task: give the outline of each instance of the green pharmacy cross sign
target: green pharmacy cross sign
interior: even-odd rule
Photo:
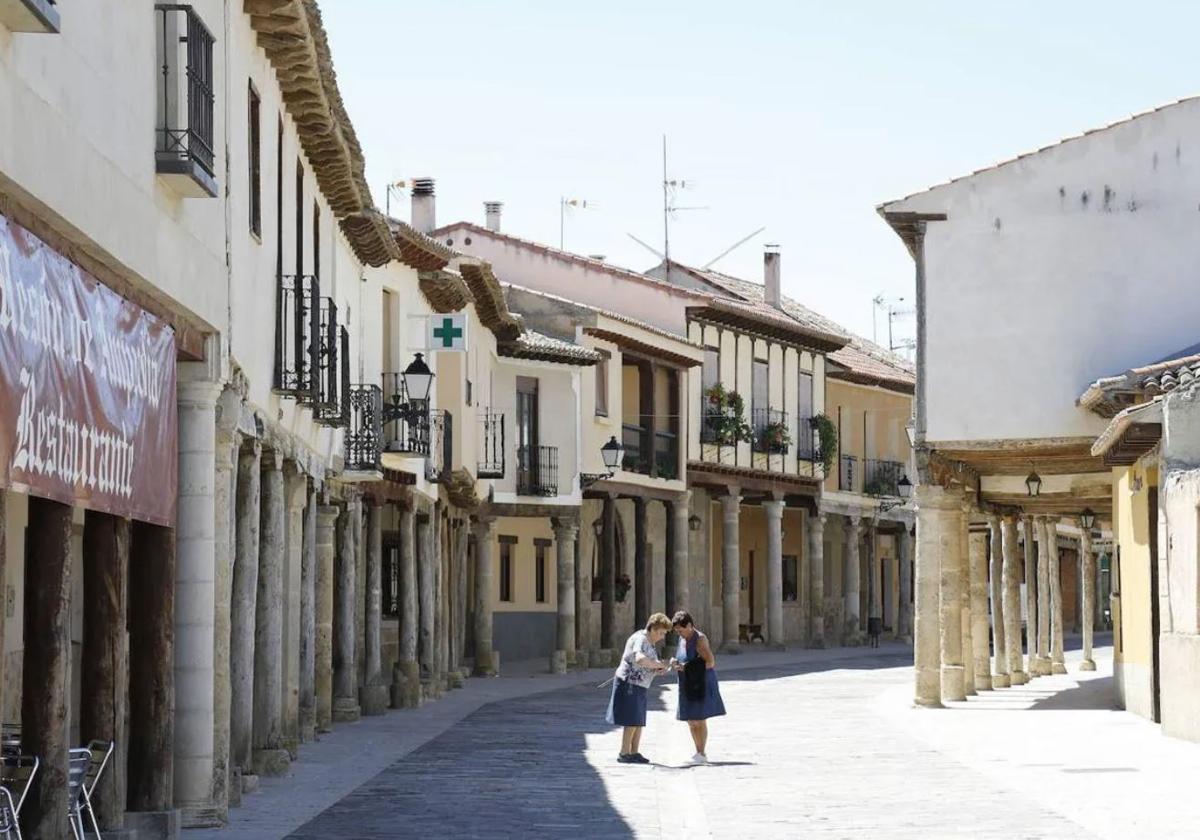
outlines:
[[[449,315],[435,315],[430,317],[431,332],[430,345],[432,349],[440,351],[464,351],[466,347],[466,323],[464,314],[451,314]]]

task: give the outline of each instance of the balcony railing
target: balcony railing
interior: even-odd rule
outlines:
[[[857,481],[858,471],[858,459],[852,455],[841,455],[839,459],[839,468],[838,489],[841,491],[853,492]]]
[[[863,492],[869,495],[899,497],[899,482],[904,473],[904,465],[896,461],[873,459],[864,459]]]
[[[624,453],[621,468],[622,470],[663,479],[676,479],[679,473],[678,460],[678,439],[675,433],[667,431],[654,431],[642,426],[631,424],[622,424],[622,442]]]
[[[426,462],[426,479],[432,482],[444,481],[453,469],[453,417],[449,411],[442,409],[429,411],[428,418],[429,450]]]
[[[155,5],[161,77],[158,84],[159,114],[156,132],[156,171],[164,175],[180,176],[200,190],[186,195],[217,195],[214,175],[214,38],[192,6],[185,4],[161,3]]]
[[[678,438],[674,433],[663,431],[656,431],[654,435],[655,453],[653,471],[654,477],[671,480],[676,479],[679,471],[678,444]]]
[[[517,495],[528,496],[554,497],[558,495],[558,448],[551,446],[519,446],[517,450]]]
[[[277,280],[274,387],[278,393],[293,397],[306,404],[317,403],[317,384],[320,355],[320,341],[321,313],[318,298],[318,281],[314,275],[281,275]]]
[[[339,372],[339,352],[341,341],[337,316],[337,307],[331,298],[320,298],[319,325],[316,335],[317,361],[314,377],[316,399],[313,405],[314,419],[320,424],[330,426],[341,425],[343,415],[338,384]]]
[[[382,391],[377,385],[350,385],[348,398],[349,422],[345,437],[346,471],[373,471],[379,469],[383,442],[383,426],[382,422],[383,404]]]
[[[751,425],[752,437],[752,449],[756,452],[772,454],[786,454],[790,443],[790,432],[788,426],[788,413],[782,410],[753,408]]]
[[[350,398],[351,394],[349,332],[344,326],[339,329],[340,355],[340,426],[346,429],[350,424]]]
[[[645,429],[640,426],[631,424],[622,424],[622,444],[624,451],[621,469],[630,472],[649,474],[649,458],[650,450],[648,436]]]
[[[819,433],[812,423],[812,418],[800,417],[798,424],[798,437],[796,443],[797,459],[803,462],[820,463],[824,460],[820,449],[820,440]]]
[[[431,453],[429,412],[423,411],[406,418],[398,417],[385,423],[383,434],[385,450],[391,452],[427,456]],[[402,373],[383,373],[383,398],[390,406],[404,406],[409,402]]]
[[[480,412],[479,418],[481,438],[480,443],[480,456],[477,468],[477,478],[501,478],[505,475],[506,461],[504,413],[485,410]]]

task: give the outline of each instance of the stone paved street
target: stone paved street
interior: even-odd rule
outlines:
[[[657,691],[642,751],[656,762],[647,768],[614,763],[619,738],[601,719],[606,693],[572,678],[494,680],[482,685],[497,698],[454,720],[430,718],[424,731],[392,739],[386,731],[412,729],[401,712],[363,724],[378,731],[362,744],[364,767],[357,767],[351,750],[316,761],[324,770],[299,791],[295,779],[274,781],[246,802],[226,831],[189,833],[188,837],[296,837],[615,837],[1047,838],[1190,837],[1200,831],[1187,789],[1200,772],[1200,749],[1161,736],[1154,725],[1111,708],[1109,650],[1101,649],[1097,674],[1043,678],[1026,687],[987,694],[945,712],[911,709],[911,652],[905,647],[725,657],[722,691],[731,715],[713,722],[709,767],[683,767],[691,749],[685,726],[673,720],[674,686]],[[401,757],[323,807],[331,792],[325,788],[385,760],[389,739]],[[353,726],[334,733],[316,748],[361,738]],[[470,704],[475,681],[442,704]],[[426,714],[439,706],[433,703],[408,718]]]

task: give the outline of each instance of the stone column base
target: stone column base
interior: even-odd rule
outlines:
[[[391,689],[391,696],[392,708],[416,708],[420,702],[419,664],[415,661],[402,661],[397,662],[393,667],[393,679]]]
[[[966,699],[964,682],[965,676],[965,668],[960,665],[942,665],[940,674],[942,699],[950,701],[961,701]]]
[[[332,711],[332,718],[334,722],[354,722],[359,720],[361,716],[361,709],[356,699],[351,697],[335,697],[333,702]]]
[[[1007,688],[1011,686],[1009,674],[992,674],[992,682],[993,688]]]
[[[1051,663],[1049,659],[1039,657],[1036,661],[1036,671],[1039,676],[1048,675],[1052,673],[1051,667]]]
[[[914,708],[942,709],[945,706],[938,700],[919,698],[914,698]]]
[[[742,653],[743,649],[741,643],[737,641],[725,641],[720,645],[719,650],[722,654],[733,655],[738,655]]]
[[[1080,663],[1079,670],[1081,671],[1088,672],[1096,670],[1096,665],[1094,661],[1090,659],[1085,659]]]
[[[567,652],[563,650],[556,650],[551,655],[549,659],[549,672],[552,674],[566,674],[568,665],[567,658]]]
[[[1016,671],[1010,673],[1009,677],[1011,686],[1017,686],[1027,684],[1029,681],[1029,676],[1023,671]]]
[[[175,810],[157,812],[126,812],[124,816],[125,829],[119,836],[125,836],[139,840],[177,840],[180,836],[180,813]]]
[[[1060,662],[1051,662],[1051,674],[1066,674],[1067,672],[1066,668],[1064,663]]]
[[[769,643],[765,646],[767,650],[774,652],[785,652],[787,649],[787,645],[783,643]]]
[[[299,713],[300,727],[300,737],[302,742],[310,742],[315,740],[315,714],[313,708],[301,708]]]
[[[189,805],[179,805],[176,811],[179,815],[180,826],[185,829],[196,828],[211,828],[223,826],[228,819],[228,813],[212,803]]]
[[[589,660],[591,667],[595,668],[602,667],[615,667],[614,655],[614,651],[610,649],[601,648],[592,650],[589,656]],[[620,653],[615,655],[619,657]]]
[[[810,639],[806,646],[808,649],[826,649],[826,642],[824,638]]]
[[[296,760],[299,755],[300,740],[298,735],[286,735],[281,739],[284,748],[289,754],[291,760]]]
[[[576,649],[574,655],[575,667],[579,670],[587,670],[590,666],[589,651],[585,649]]]
[[[360,697],[361,711],[363,715],[381,715],[386,711],[389,705],[390,695],[389,686],[381,684],[367,685],[360,689]]]
[[[241,796],[252,794],[258,791],[260,784],[259,776],[253,773],[247,773],[243,771],[240,776],[240,784]]]
[[[993,683],[990,673],[980,674],[977,669],[974,680],[976,692],[981,691],[988,691],[993,689]]]
[[[255,749],[252,753],[252,766],[257,776],[278,777],[286,775],[291,762],[291,754],[285,749]]]
[[[229,807],[232,808],[240,806],[242,799],[242,774],[240,768],[236,767],[231,767],[229,773],[229,781],[227,789],[228,803]]]
[[[500,663],[500,655],[498,651],[492,651],[491,662],[480,662],[477,658],[473,671],[473,675],[479,677],[490,677],[499,675]]]
[[[464,681],[462,671],[458,669],[452,669],[447,676],[448,688],[452,690],[462,688]]]

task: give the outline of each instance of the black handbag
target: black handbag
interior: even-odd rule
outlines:
[[[688,701],[699,702],[705,699],[707,691],[706,671],[707,667],[704,659],[697,656],[684,664],[683,675],[683,689]]]

